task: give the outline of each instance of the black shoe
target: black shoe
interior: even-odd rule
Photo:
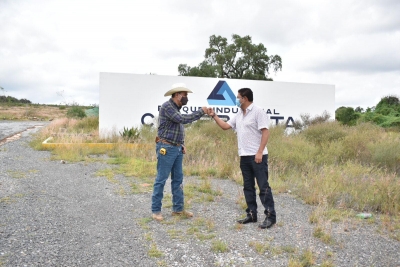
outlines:
[[[249,215],[247,215],[246,218],[238,220],[237,222],[240,224],[254,223],[257,222],[257,217],[255,217],[257,216],[253,217]]]
[[[259,228],[263,229],[267,228],[271,228],[276,222],[277,221],[274,221],[267,217],[259,226]]]

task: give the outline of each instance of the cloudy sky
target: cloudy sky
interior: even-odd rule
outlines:
[[[99,103],[99,72],[106,72],[167,75],[178,75],[177,66],[183,62],[193,67],[202,61],[211,34],[220,35],[231,40],[231,34],[250,35],[254,43],[262,43],[268,48],[268,55],[278,55],[282,56],[283,70],[277,73],[271,73],[271,77],[276,81],[332,84],[336,85],[336,106],[369,107],[376,105],[381,98],[388,95],[400,95],[400,0],[283,0],[279,1],[263,0],[203,0],[199,1],[173,0],[0,0],[0,87],[4,88],[0,93],[20,98],[26,98],[35,103],[58,104],[65,102],[89,105]]]

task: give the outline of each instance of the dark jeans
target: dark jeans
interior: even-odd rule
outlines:
[[[260,191],[259,195],[261,202],[265,209],[264,214],[268,216],[271,220],[276,221],[276,215],[274,207],[274,202],[272,192],[268,182],[268,155],[263,155],[262,162],[257,164],[255,161],[255,156],[240,156],[240,167],[242,172],[244,187],[243,189],[246,202],[248,207],[246,210],[247,214],[253,216],[257,216],[257,203],[256,199],[255,178],[257,182]]]

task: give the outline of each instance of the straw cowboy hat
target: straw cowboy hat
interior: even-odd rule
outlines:
[[[171,89],[164,94],[164,96],[169,96],[175,93],[179,92],[183,92],[194,93],[189,89],[188,89],[184,83],[176,83],[174,84],[173,84]]]

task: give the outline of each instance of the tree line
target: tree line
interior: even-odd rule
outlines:
[[[343,125],[353,126],[359,123],[366,122],[370,122],[378,125],[385,128],[395,128],[400,129],[400,102],[399,97],[393,95],[389,95],[382,98],[381,99],[376,106],[369,108],[365,110],[359,107],[355,108],[342,106],[335,110],[335,114],[336,120],[340,121]]]
[[[31,104],[31,101],[26,99],[18,99],[14,97],[10,96],[6,96],[2,95],[1,97],[0,95],[0,103],[16,103],[27,104]]]

